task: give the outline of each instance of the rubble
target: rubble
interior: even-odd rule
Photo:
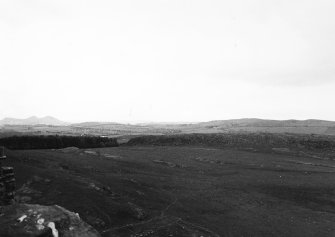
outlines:
[[[100,237],[100,234],[92,227],[80,219],[80,217],[74,213],[67,210],[57,205],[51,206],[33,205],[25,204],[15,204],[13,205],[0,207],[0,237],[35,237],[39,236],[52,237],[56,237],[60,236],[65,237]]]

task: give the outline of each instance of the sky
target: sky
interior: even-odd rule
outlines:
[[[66,121],[165,122],[191,122],[243,118],[288,119],[316,119],[335,120],[335,0],[236,0],[232,1],[220,0],[121,0],[0,0],[0,118],[6,117],[53,116]]]

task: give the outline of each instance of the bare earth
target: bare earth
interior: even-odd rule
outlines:
[[[87,222],[93,226],[104,236],[264,236],[335,236],[335,161],[286,154],[262,153],[229,149],[212,149],[197,147],[154,147],[137,146],[86,150],[72,150],[68,152],[53,150],[8,151],[8,159],[5,163],[14,167],[17,180],[17,201],[22,202],[49,205],[56,204],[78,213]]]

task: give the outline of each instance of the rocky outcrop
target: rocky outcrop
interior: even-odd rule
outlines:
[[[69,211],[57,205],[51,206],[20,204],[13,205],[0,207],[0,236],[3,237],[43,237],[100,237],[100,235],[97,231],[80,219],[79,215]]]

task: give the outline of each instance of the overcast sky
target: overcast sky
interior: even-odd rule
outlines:
[[[126,0],[0,0],[0,117],[54,116],[65,121],[200,121],[251,117],[281,119],[302,119],[313,118],[335,120],[335,1],[309,0],[229,0],[189,0],[154,0],[148,1]]]

